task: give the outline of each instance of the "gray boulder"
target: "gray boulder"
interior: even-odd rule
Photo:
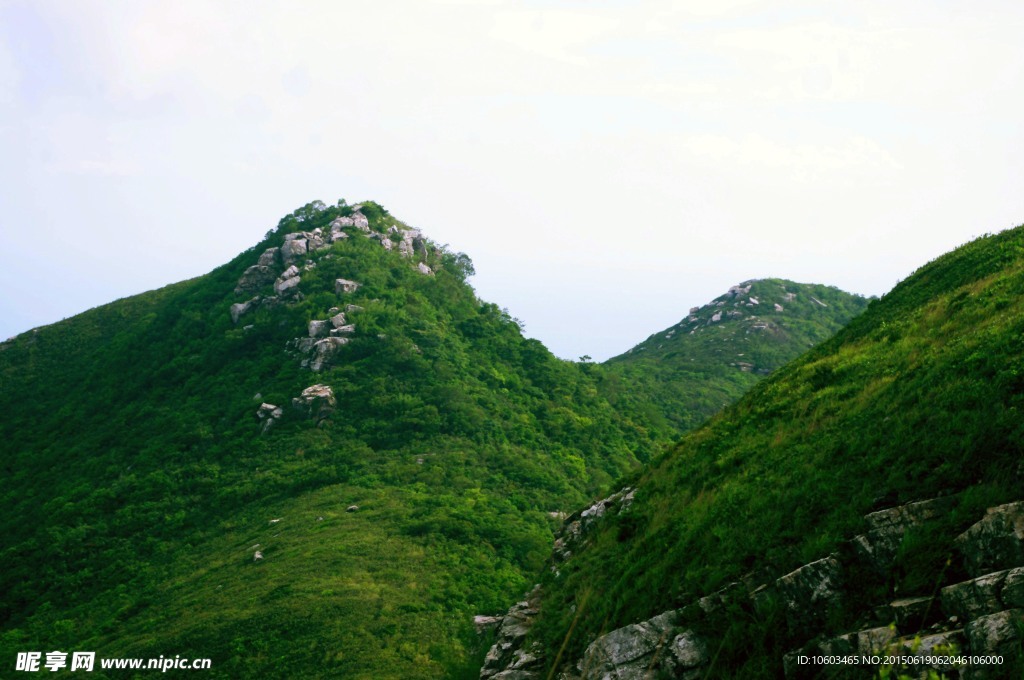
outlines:
[[[331,325],[335,328],[339,328],[347,324],[345,313],[340,312],[331,317],[330,321]]]
[[[336,294],[340,295],[342,294],[355,292],[362,284],[346,279],[340,278],[336,279],[335,286]]]
[[[312,348],[312,355],[307,364],[309,368],[315,372],[319,372],[329,364],[338,348],[348,343],[350,339],[341,337],[334,337],[332,336],[316,341]]]
[[[322,338],[328,336],[331,328],[329,321],[319,320],[311,320],[308,325],[308,333],[310,338]]]
[[[300,280],[300,276],[294,276],[287,279],[278,279],[274,285],[275,292],[279,295],[287,297],[297,293]]]
[[[283,410],[281,407],[267,403],[262,403],[256,413],[257,417],[262,424],[261,433],[265,433],[283,416]]]
[[[972,576],[978,576],[996,570],[1024,566],[1024,502],[1016,502],[988,509],[985,516],[956,539],[957,546],[964,558],[965,567]]]
[[[271,267],[277,265],[279,261],[279,247],[269,247],[260,256],[257,263],[258,265]]]
[[[250,311],[258,304],[259,298],[257,297],[245,302],[232,304],[229,311],[233,323],[237,324],[239,320],[242,316]]]
[[[433,271],[429,266],[422,262],[417,265],[419,272],[425,275],[433,275]]]
[[[321,420],[330,415],[336,405],[336,400],[330,387],[322,384],[315,384],[303,390],[300,396],[292,399],[293,408],[308,417]]]
[[[274,270],[269,266],[257,264],[247,268],[240,278],[235,288],[234,292],[238,294],[255,291],[267,284],[272,283],[276,277]]]
[[[281,247],[281,254],[283,261],[287,264],[302,256],[306,255],[308,251],[307,239],[295,238],[296,239],[286,240]]]

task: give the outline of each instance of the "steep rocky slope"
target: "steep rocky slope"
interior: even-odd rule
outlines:
[[[1022,628],[1021,569],[1024,565],[1024,423],[1024,227],[972,242],[921,268],[836,335],[766,379],[642,473],[626,478],[622,491],[568,518],[536,589],[502,621],[481,678],[797,677],[869,677],[878,672],[926,673],[924,666],[885,669],[879,665],[818,667],[800,663],[801,657],[914,651],[1003,656],[1003,665],[934,665],[950,677],[1020,678]]]

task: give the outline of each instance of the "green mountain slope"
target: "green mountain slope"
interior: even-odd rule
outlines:
[[[876,605],[911,596],[928,603],[944,586],[967,579],[975,559],[955,537],[985,515],[985,508],[1021,499],[1023,487],[1024,419],[1024,227],[974,241],[924,266],[833,337],[769,377],[641,473],[624,480],[634,490],[627,504],[621,495],[577,518],[588,521],[605,513],[567,559],[544,570],[539,611],[529,636],[547,668],[571,673],[598,658],[580,677],[595,677],[602,659],[583,652],[603,634],[646,620],[645,627],[629,629],[632,640],[673,641],[662,612],[672,612],[705,643],[676,637],[670,663],[701,663],[700,668],[676,666],[678,677],[782,677],[785,656],[815,633],[818,640],[890,622]],[[950,498],[929,529],[911,529],[893,544],[885,578],[844,568],[841,587],[814,577],[814,571],[852,563],[857,534],[873,535],[863,516],[871,511],[935,497]],[[804,577],[813,582],[804,606],[770,593],[799,591]],[[1021,566],[1020,535],[1008,527],[1009,566]],[[800,639],[792,621],[802,615],[817,617],[816,628]],[[720,602],[732,602],[725,616],[708,619]],[[660,659],[647,656],[645,668],[662,668]],[[754,595],[737,599],[728,593],[749,588]],[[851,669],[849,677],[865,677],[871,669]]]
[[[287,216],[259,245],[205,276],[116,302],[0,344],[1,546],[0,551],[0,658],[11,665],[18,650],[96,651],[102,657],[208,656],[214,663],[208,677],[457,677],[473,667],[482,651],[471,616],[498,610],[545,560],[555,522],[548,514],[572,507],[651,456],[656,441],[644,419],[611,407],[585,369],[555,358],[497,306],[478,300],[464,279],[473,269],[467,257],[438,247],[375,204],[326,206],[316,201]]]
[[[866,307],[869,300],[829,286],[797,283],[781,279],[759,279],[741,283],[702,307],[696,307],[676,325],[654,334],[625,353],[604,363],[608,376],[606,393],[618,404],[649,415],[673,437],[691,429],[739,397],[763,377],[833,334]]]

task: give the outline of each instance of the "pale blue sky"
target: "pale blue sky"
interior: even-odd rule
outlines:
[[[0,338],[59,320],[105,302],[207,272],[256,242],[284,214],[311,200],[376,199],[399,217],[475,259],[477,292],[525,321],[527,331],[564,357],[616,355],[742,280],[769,275],[830,284],[863,294],[881,294],[922,263],[975,236],[1024,223],[1024,136],[1019,118],[1024,106],[1024,7],[1015,2],[758,2],[754,0],[598,2],[191,2],[0,0],[0,228],[6,256],[0,271]]]

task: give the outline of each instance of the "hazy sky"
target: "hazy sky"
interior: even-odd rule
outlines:
[[[1024,3],[913,1],[806,2],[577,0],[573,1],[174,2],[0,0],[0,339],[103,303],[207,272],[257,242],[285,214],[310,200],[375,199],[397,216],[474,259],[478,273],[471,281],[482,298],[506,307],[559,356],[605,358],[623,351],[744,279],[777,276],[879,296],[923,263],[974,236],[1024,223]]]

